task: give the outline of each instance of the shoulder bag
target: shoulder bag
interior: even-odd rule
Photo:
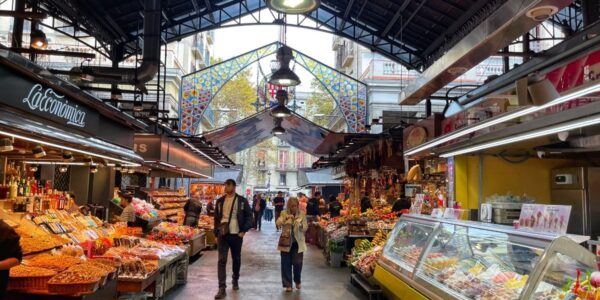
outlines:
[[[229,235],[230,231],[229,230],[229,225],[231,221],[232,215],[232,213],[237,201],[237,194],[234,198],[233,203],[232,203],[228,219],[228,221],[224,223],[222,222],[219,226],[219,236],[222,237]],[[223,203],[222,209],[224,209],[224,205],[226,200],[226,198]]]

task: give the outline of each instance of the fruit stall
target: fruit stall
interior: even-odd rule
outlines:
[[[132,236],[142,234],[141,228],[128,228],[124,223],[108,224],[94,217],[57,210],[48,210],[44,213],[32,214],[17,214],[0,210],[0,217],[15,230],[21,238],[20,242],[24,257],[21,265],[11,269],[7,299],[112,299],[118,296],[131,297],[144,293],[159,297],[175,285],[185,283],[187,278],[187,267],[189,263],[189,248],[184,242],[201,234],[199,229],[167,228],[167,236],[180,238],[181,243],[174,243],[172,238],[166,243],[155,240]],[[159,225],[158,231],[166,227]]]

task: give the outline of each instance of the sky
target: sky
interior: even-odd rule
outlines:
[[[279,40],[280,26],[272,25],[247,25],[243,26],[228,27],[215,30],[215,38],[213,56],[226,60]],[[287,27],[287,45],[331,67],[334,67],[334,53],[332,49],[333,35],[329,33],[310,29],[295,27]],[[313,76],[301,67],[297,67],[295,70],[297,74],[301,79],[302,83],[296,90],[311,92],[310,85]],[[261,60],[261,65],[264,72],[268,72],[270,60],[275,59],[275,55]],[[255,68],[253,66],[253,74],[255,74]]]

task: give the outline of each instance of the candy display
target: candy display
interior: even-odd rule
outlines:
[[[165,242],[168,244],[179,244],[183,242],[187,242],[197,236],[201,233],[200,229],[182,225],[178,225],[173,223],[167,222],[163,222],[153,228],[152,233],[149,238],[153,240]]]
[[[513,230],[505,226],[488,224],[482,225],[477,223],[450,219],[439,219],[421,215],[403,215],[387,240],[378,263],[386,269],[413,274],[412,278],[400,279],[409,285],[415,287],[424,295],[434,294],[443,299],[502,300],[598,300],[600,295],[597,287],[600,283],[600,273],[594,273],[597,269],[596,257],[586,249],[567,237],[548,235],[546,239],[533,239],[530,232]],[[369,274],[369,264],[374,254],[367,251],[352,264],[356,269]],[[376,271],[374,276],[377,281],[381,279]],[[543,265],[539,262],[548,259]],[[559,249],[554,245],[562,245]],[[419,287],[427,286],[427,290]],[[544,268],[540,272],[537,268]]]
[[[133,200],[131,204],[133,207],[135,211],[137,216],[141,217],[143,219],[148,219],[146,220],[158,218],[157,217],[159,216],[158,212],[154,207],[153,205],[149,203],[138,198],[133,198]]]

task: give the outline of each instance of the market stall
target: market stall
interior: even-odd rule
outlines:
[[[583,284],[590,281],[592,272],[597,270],[596,258],[591,252],[579,245],[585,237],[517,230],[507,226],[492,225],[476,222],[433,218],[419,215],[404,215],[400,219],[385,245],[382,256],[375,270],[375,277],[393,299],[482,299],[571,299],[572,295],[588,299],[587,295],[597,295],[595,286]]]
[[[159,226],[165,235],[158,234],[150,236],[153,240],[130,236],[133,230],[122,223],[114,225],[105,223],[97,218],[59,210],[49,210],[41,214],[23,214],[0,211],[0,217],[13,227],[21,237],[21,245],[25,257],[21,265],[11,269],[9,284],[9,299],[23,299],[29,297],[39,299],[77,298],[84,299],[98,299],[115,298],[119,295],[132,295],[148,292],[155,297],[161,297],[164,293],[177,284],[186,283],[189,247],[182,239],[192,239],[202,234],[197,231],[182,233],[183,229],[174,229],[163,226]],[[181,238],[179,243],[174,242],[173,236]]]

